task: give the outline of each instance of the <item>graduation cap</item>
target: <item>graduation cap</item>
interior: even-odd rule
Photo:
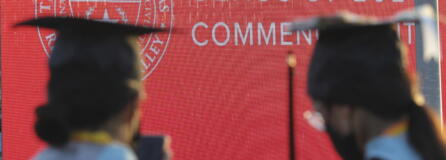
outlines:
[[[56,30],[57,37],[53,48],[49,58],[49,63],[50,77],[48,85],[48,104],[66,104],[58,101],[64,100],[66,103],[77,104],[76,107],[71,107],[70,112],[84,116],[86,121],[97,117],[108,116],[107,114],[83,114],[88,112],[95,113],[101,113],[106,111],[112,113],[118,113],[119,107],[109,107],[112,106],[125,106],[129,102],[120,99],[131,99],[127,97],[137,97],[141,86],[141,72],[139,60],[139,51],[137,45],[137,36],[157,32],[162,32],[162,29],[115,23],[71,17],[45,17],[25,21],[17,24],[16,26],[30,26],[46,28]],[[77,119],[74,127],[83,128],[91,128],[98,125],[103,122],[84,122],[83,119]],[[109,99],[114,99],[116,102]]]
[[[110,72],[118,77],[133,77],[138,76],[138,72],[134,62],[138,59],[136,43],[136,39],[131,37],[136,37],[140,35],[164,31],[163,29],[123,24],[97,20],[93,20],[71,17],[43,17],[29,20],[16,24],[16,26],[32,26],[52,29],[56,30],[57,36],[54,47],[50,55],[49,64],[52,75],[59,74],[55,71],[67,66],[71,66],[77,70],[104,72]],[[63,71],[72,73],[71,71]]]
[[[324,31],[328,30],[332,30],[367,27],[371,28],[376,27],[384,26],[393,27],[396,23],[401,22],[417,22],[421,26],[422,32],[423,46],[424,44],[423,53],[423,57],[425,61],[434,60],[438,62],[439,60],[439,54],[438,31],[436,23],[436,16],[434,10],[431,5],[426,4],[416,8],[406,10],[399,12],[392,16],[383,18],[379,18],[371,16],[365,16],[352,13],[346,11],[344,12],[340,12],[334,15],[328,16],[314,17],[306,19],[300,19],[294,22],[288,30],[292,31],[314,29],[318,29]]]
[[[36,26],[46,28],[54,29],[58,31],[63,34],[65,32],[71,32],[79,34],[88,34],[96,36],[103,34],[124,35],[139,35],[163,31],[163,29],[123,24],[119,23],[115,23],[107,21],[98,20],[94,20],[72,17],[43,17],[41,18],[33,19],[18,23],[16,26]]]

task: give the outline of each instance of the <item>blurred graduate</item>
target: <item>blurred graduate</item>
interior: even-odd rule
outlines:
[[[48,84],[48,102],[36,109],[37,121],[35,125],[35,131],[38,137],[50,145],[33,158],[36,160],[138,160],[135,150],[131,146],[138,133],[140,113],[140,103],[145,97],[139,64],[138,46],[136,40],[138,35],[161,32],[161,29],[144,27],[67,17],[45,17],[23,22],[17,25],[37,26],[56,30],[58,36],[49,60],[50,78]],[[161,145],[165,147],[165,142],[161,139]],[[161,152],[166,152],[167,148],[163,148]],[[165,153],[159,153],[166,159]]]
[[[444,137],[437,114],[424,104],[423,98],[416,84],[416,77],[407,72],[407,52],[398,37],[394,24],[399,21],[414,19],[410,18],[416,12],[408,12],[404,14],[400,14],[389,20],[380,20],[376,18],[364,17],[348,13],[343,13],[329,17],[320,17],[295,23],[292,30],[309,29],[319,29],[320,34],[319,39],[314,49],[308,72],[308,93],[313,101],[313,107],[316,112],[308,113],[306,116],[312,124],[328,133],[337,151],[342,158],[348,160],[446,160]],[[321,121],[322,125],[316,125]]]

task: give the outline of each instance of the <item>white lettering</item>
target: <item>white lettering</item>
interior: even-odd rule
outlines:
[[[152,20],[151,22],[152,18],[152,8],[144,8],[145,12],[144,15],[145,19],[144,17],[144,23],[148,24],[152,24]]]
[[[234,26],[234,30],[235,30],[234,34],[235,38],[235,45],[238,45],[238,40],[239,40],[238,36],[240,36],[242,41],[242,44],[245,45],[249,34],[250,45],[253,45],[254,41],[253,40],[253,25],[250,21],[250,23],[248,23],[246,28],[244,36],[243,34],[239,23],[235,23]]]
[[[288,36],[292,35],[292,32],[287,31],[286,26],[290,26],[291,24],[292,23],[284,22],[286,23],[281,23],[280,32],[281,30],[281,45],[291,45],[294,43],[285,40],[285,36]]]
[[[56,33],[53,33],[48,35],[44,38],[47,40],[47,45],[51,47],[52,49],[53,45],[54,41],[55,43],[56,37]]]
[[[168,4],[167,6],[166,0],[160,0],[159,3],[160,8],[160,12],[168,12],[170,9]]]
[[[149,59],[150,62],[153,63],[155,59],[156,58],[149,56],[151,55],[145,54],[143,55],[148,59]],[[149,65],[148,64],[148,66],[149,66]]]
[[[412,35],[413,30],[412,30],[415,25],[415,23],[411,22],[407,22],[402,25],[404,25],[408,27],[408,33],[407,31],[408,35],[408,43],[409,45],[412,44],[413,37],[412,39],[413,33]]]
[[[301,32],[304,37],[306,41],[309,45],[312,45],[312,31],[310,30],[308,30],[307,33],[305,31],[301,31]]]
[[[290,32],[285,29],[292,23],[286,22],[275,22],[264,24],[260,22],[235,22],[232,24],[228,24],[224,22],[219,22],[213,25],[209,25],[204,22],[197,22],[192,28],[191,36],[194,44],[201,47],[212,44],[218,46],[226,46],[231,43],[235,46],[272,46],[279,45],[283,46],[298,45],[314,45],[319,38],[320,34],[318,30],[303,30],[295,32]],[[402,23],[395,28],[397,32],[402,35],[407,44],[411,45],[415,43],[415,23]],[[280,26],[276,26],[276,24],[280,24]],[[157,49],[153,51],[155,54]]]
[[[222,22],[219,22],[215,24],[212,30],[212,38],[214,42],[217,46],[223,46],[227,45],[230,40],[230,29],[228,25],[226,23]],[[226,39],[222,42],[218,40],[217,41],[217,37],[216,32],[219,27],[224,27],[226,31]]]
[[[66,7],[64,3],[65,3],[65,0],[60,0],[59,5],[59,14],[63,14],[62,15],[66,13]]]
[[[275,23],[271,23],[270,28],[268,34],[268,36],[266,35],[265,30],[262,23],[258,23],[258,45],[262,45],[262,36],[267,46],[269,43],[269,41],[272,35],[273,46],[274,45],[276,45],[276,30]]]
[[[149,50],[151,51],[156,55],[158,55],[160,52],[162,50],[154,45],[158,44],[162,45],[163,44],[163,40],[162,42],[158,35],[155,34],[155,39],[151,45]]]
[[[203,22],[198,22],[200,23],[195,24],[192,29],[192,38],[195,44],[199,46],[204,46],[208,44],[208,40],[206,40],[202,42],[201,43],[198,39],[197,41],[196,35],[196,31],[198,27],[203,27],[207,29],[208,27],[208,25],[207,24]]]
[[[146,71],[151,65],[150,63],[146,63],[142,58],[140,61],[140,62],[143,66]],[[143,72],[144,72],[144,70],[140,71]]]
[[[41,1],[40,3],[39,7],[40,5],[39,13],[42,13],[44,9],[45,10],[51,10],[51,6],[49,5],[44,5],[43,1],[42,3]]]

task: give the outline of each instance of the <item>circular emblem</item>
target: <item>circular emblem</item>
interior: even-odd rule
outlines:
[[[46,16],[68,16],[83,17],[89,19],[95,19],[112,22],[138,25],[150,27],[169,28],[173,28],[173,0],[35,0],[35,17]],[[140,63],[143,69],[143,79],[146,79],[156,68],[166,53],[170,39],[172,30],[170,30],[168,34],[160,34],[154,33],[138,37],[138,42],[141,48],[140,54],[141,58],[141,62]],[[37,29],[38,35],[44,51],[47,56],[49,56],[56,39],[56,32],[38,28]]]

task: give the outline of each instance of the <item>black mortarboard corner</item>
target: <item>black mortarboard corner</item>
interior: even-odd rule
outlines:
[[[334,16],[312,18],[296,22],[290,27],[291,31],[314,29],[319,29],[319,39],[315,47],[309,68],[308,81],[308,93],[314,99],[329,103],[354,105],[367,107],[370,111],[390,117],[403,113],[408,111],[406,107],[414,103],[411,94],[411,87],[406,74],[402,57],[404,53],[400,44],[395,25],[396,23],[410,21],[419,23],[421,26],[424,44],[424,49],[423,56],[425,61],[434,60],[438,62],[439,58],[439,54],[437,34],[434,12],[431,6],[426,5],[410,10],[403,11],[389,18],[366,17],[346,12],[340,13]]]

